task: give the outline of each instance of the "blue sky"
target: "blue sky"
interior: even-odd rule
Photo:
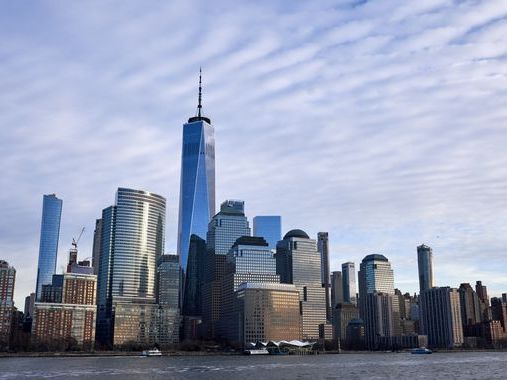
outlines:
[[[383,253],[393,263],[396,287],[413,293],[417,288],[416,246],[424,242],[433,247],[436,284],[453,286],[482,279],[493,295],[507,291],[507,1],[454,1],[432,0],[414,2],[385,0],[381,1],[329,1],[307,2],[267,1],[166,2],[162,1],[0,2],[0,150],[2,161],[0,204],[0,255],[17,268],[16,303],[22,308],[22,300],[35,286],[42,194],[55,193],[64,200],[58,269],[63,265],[72,239],[84,225],[86,230],[80,244],[80,258],[90,256],[94,222],[103,208],[113,204],[116,187],[124,186],[156,192],[168,198],[166,252],[175,252],[182,123],[195,113],[198,69],[204,67],[204,111],[216,127],[217,203],[228,198],[245,199],[247,215],[281,214],[284,231],[298,227],[315,236],[318,231],[330,231],[333,271],[344,261],[359,261],[369,253]]]

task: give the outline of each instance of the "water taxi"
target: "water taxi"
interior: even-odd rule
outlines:
[[[141,356],[149,357],[156,356],[162,356],[162,352],[156,348],[149,350],[143,350]]]
[[[411,350],[411,353],[414,354],[432,354],[432,350],[429,349],[424,347],[418,347],[420,348],[415,348]]]

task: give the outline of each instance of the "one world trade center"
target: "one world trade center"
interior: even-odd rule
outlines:
[[[197,112],[196,116],[189,118],[188,122],[183,125],[183,133],[179,208],[178,241],[177,249],[182,269],[186,272],[190,238],[193,233],[205,240],[210,219],[215,213],[215,158],[214,129],[209,118],[201,115],[201,97],[202,89],[200,72],[199,81],[199,92]]]

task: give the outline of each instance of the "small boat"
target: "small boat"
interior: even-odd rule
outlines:
[[[248,349],[250,350],[245,350],[244,353],[246,355],[266,355],[270,353],[265,349]]]
[[[149,357],[156,356],[162,356],[162,352],[156,348],[149,350],[143,350],[141,356]]]
[[[432,350],[429,349],[425,347],[418,347],[420,348],[415,348],[411,350],[411,353],[414,354],[432,354]]]

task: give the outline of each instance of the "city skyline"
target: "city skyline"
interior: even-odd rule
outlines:
[[[410,293],[418,290],[416,246],[425,243],[433,248],[435,285],[457,287],[463,282],[486,281],[491,295],[500,295],[507,280],[505,273],[506,219],[504,196],[506,156],[502,148],[505,95],[499,92],[506,71],[496,43],[504,40],[500,15],[507,12],[502,3],[443,7],[437,3],[383,10],[384,4],[306,9],[262,4],[215,14],[214,22],[176,36],[182,39],[199,33],[194,50],[180,47],[177,38],[168,42],[168,11],[177,19],[186,20],[192,9],[165,8],[152,13],[131,4],[117,11],[118,31],[106,36],[101,35],[113,21],[110,15],[82,4],[63,5],[57,9],[45,2],[35,5],[9,4],[0,17],[8,54],[0,76],[9,79],[0,103],[12,105],[0,119],[0,135],[5,165],[5,193],[1,195],[0,248],[6,261],[17,269],[15,300],[18,308],[33,290],[37,264],[41,194],[55,193],[66,203],[62,214],[57,271],[65,264],[67,250],[83,225],[87,228],[79,245],[80,257],[91,256],[94,224],[103,206],[112,203],[111,194],[121,186],[156,192],[168,199],[166,253],[176,252],[181,124],[195,109],[196,72],[201,64],[205,73],[205,104],[217,133],[217,203],[230,198],[245,199],[250,223],[255,215],[282,215],[285,224],[282,234],[294,228],[303,228],[313,240],[319,230],[329,231],[332,272],[349,260],[358,266],[365,254],[386,254],[395,270],[395,286]],[[131,49],[120,42],[130,33],[138,37],[132,43],[147,53],[137,58],[130,55]],[[243,21],[254,15],[258,21],[250,32],[239,38]],[[300,20],[310,12],[317,17],[316,25],[307,26]],[[276,16],[281,22],[269,32],[258,33]],[[60,37],[51,23],[68,29],[68,37]],[[373,13],[394,15],[383,24]],[[220,45],[210,48],[208,40],[219,39]],[[139,21],[130,20],[131,14],[139,14]],[[31,30],[24,29],[27,22],[34,22]]]

